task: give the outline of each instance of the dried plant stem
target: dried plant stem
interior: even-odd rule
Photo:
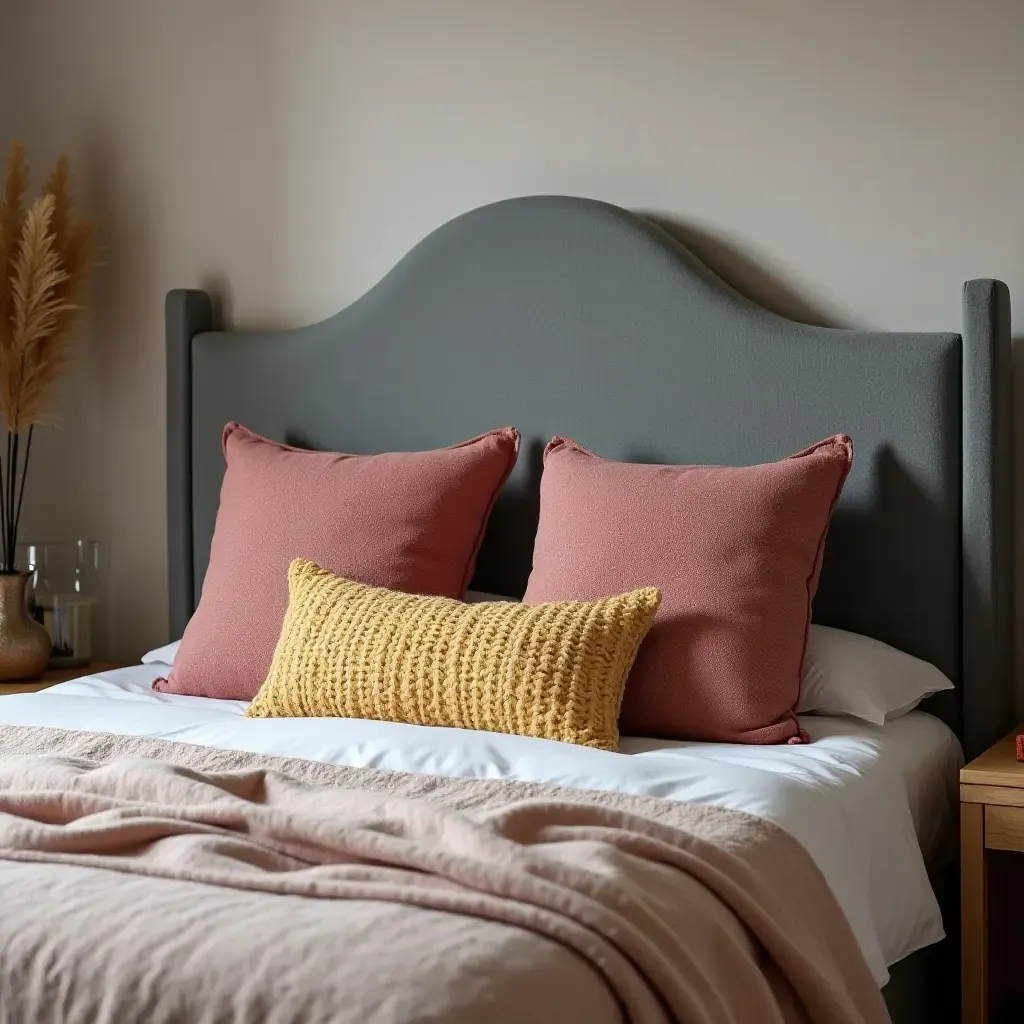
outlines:
[[[2,501],[2,513],[4,528],[4,543],[2,559],[2,572],[15,572],[14,560],[10,556],[12,536],[12,524],[8,515],[8,495],[11,485],[12,474],[14,470],[13,446],[14,436],[8,429],[7,436],[7,456],[6,461],[7,471],[4,481],[3,493],[0,497]]]
[[[21,480],[15,509],[13,534],[16,539],[19,533],[22,509],[24,498],[25,487],[34,431],[34,424],[29,427],[25,448]],[[16,552],[14,554],[16,558]]]
[[[0,546],[2,550],[0,557],[0,572],[8,573],[16,571],[17,542],[34,427],[29,427],[23,451],[20,435],[7,431],[7,442],[6,473],[0,472]]]
[[[9,477],[7,482],[8,492],[5,498],[5,510],[7,521],[7,546],[5,552],[5,561],[9,571],[14,571],[16,567],[16,536],[14,526],[15,511],[14,507],[17,481],[20,434],[14,434],[13,438]]]
[[[22,144],[13,143],[0,186],[0,411],[7,433],[6,458],[0,462],[0,573],[16,572],[15,559],[34,425],[47,421],[47,407],[56,381],[66,369],[72,354],[71,328],[78,308],[77,303],[94,260],[92,225],[75,217],[69,160],[61,158],[47,180],[40,198],[28,203],[28,169]]]
[[[6,553],[7,549],[7,525],[5,516],[0,516],[0,552]],[[9,464],[9,459],[7,460],[0,460],[0,495],[6,494],[6,480],[5,469]]]

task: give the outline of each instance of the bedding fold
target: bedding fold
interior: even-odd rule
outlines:
[[[445,1020],[452,1021],[540,1019],[648,1022],[809,1021],[818,1024],[870,1024],[887,1019],[882,999],[840,908],[807,852],[782,829],[735,810],[523,783],[403,775],[107,735],[5,726],[0,733],[0,868],[6,912],[0,916],[0,978],[3,1020],[207,1021],[258,1018],[276,1022]],[[102,967],[64,978],[37,963],[75,962],[77,948],[103,947]],[[394,989],[397,969],[405,979],[402,994]]]

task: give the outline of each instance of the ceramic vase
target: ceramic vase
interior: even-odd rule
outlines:
[[[26,679],[38,676],[45,668],[50,658],[52,644],[46,629],[29,615],[26,600],[26,588],[30,577],[28,573],[0,573],[0,682]]]

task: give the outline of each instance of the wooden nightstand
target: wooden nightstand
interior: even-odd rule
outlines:
[[[990,851],[1024,852],[1024,763],[1016,761],[1015,736],[1024,729],[1022,725],[962,769],[960,775],[961,813],[962,1024],[988,1024],[990,1003],[989,953],[990,949]],[[1018,898],[1017,893],[994,893],[1001,905]]]
[[[94,661],[86,665],[75,668],[47,669],[41,676],[34,680],[6,683],[0,682],[0,696],[11,694],[36,692],[58,684],[92,674],[124,667],[124,663],[105,661]]]

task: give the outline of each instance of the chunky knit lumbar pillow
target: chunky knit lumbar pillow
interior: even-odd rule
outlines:
[[[268,677],[247,712],[248,717],[350,717],[517,734],[564,741],[609,750],[618,749],[617,721],[626,678],[661,600],[653,587],[589,602],[573,601],[528,606],[516,603],[464,603],[449,598],[416,596],[357,583],[337,576],[307,560],[297,558],[289,568],[289,605]]]

